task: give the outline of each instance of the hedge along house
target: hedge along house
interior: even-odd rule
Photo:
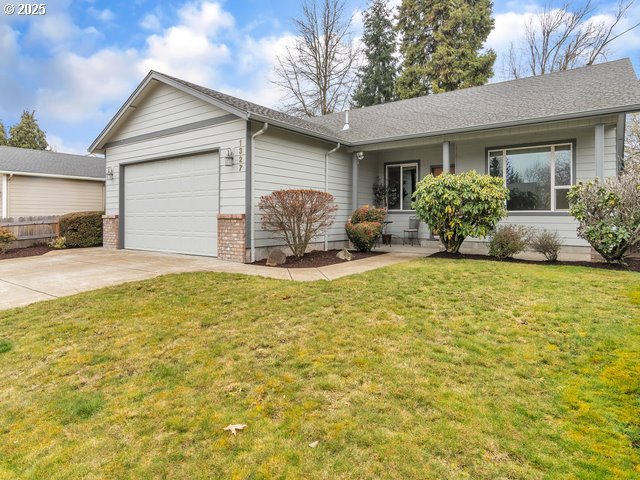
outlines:
[[[39,216],[55,216],[78,211],[103,211],[105,206],[105,158],[84,156],[4,146],[0,146],[0,218]]]
[[[313,118],[301,119],[162,74],[151,71],[90,147],[90,151],[105,153],[108,172],[105,223],[105,246],[214,256],[241,262],[263,258],[278,241],[260,227],[259,197],[279,189],[308,188],[332,192],[339,207],[334,226],[313,244],[312,248],[342,247],[346,241],[344,225],[354,207],[373,203],[373,184],[379,176],[390,188],[388,204],[389,233],[401,236],[412,215],[411,195],[417,181],[425,175],[473,170],[502,176],[511,193],[506,222],[559,231],[566,246],[589,253],[588,245],[576,236],[576,222],[568,215],[566,193],[571,184],[593,178],[617,175],[623,150],[625,113],[640,110],[640,84],[628,58],[573,70],[422,97]],[[421,224],[419,235],[424,241],[432,238],[426,226]]]

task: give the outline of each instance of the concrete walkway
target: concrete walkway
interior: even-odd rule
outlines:
[[[332,280],[349,275],[363,272],[424,256],[424,252],[402,252],[386,254],[352,262],[317,268],[289,269],[250,265],[222,261],[215,258],[128,250],[112,250],[100,248],[54,251],[41,256],[4,260],[0,260],[0,310],[21,306],[44,300],[71,295],[82,292],[171,273],[207,271],[246,274],[286,280],[307,281]]]

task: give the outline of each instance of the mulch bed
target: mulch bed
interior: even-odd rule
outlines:
[[[287,257],[287,261],[285,263],[273,268],[314,268],[343,263],[348,263],[348,261],[339,259],[336,255],[341,250],[320,251],[314,251],[306,253],[301,259],[297,259],[293,256]],[[388,252],[366,252],[349,251],[352,255],[352,261],[363,259],[383,254]],[[266,259],[264,259],[253,263],[255,265],[266,265]]]
[[[510,259],[500,260],[486,255],[476,254],[456,254],[445,252],[438,252],[429,256],[436,258],[459,259],[481,260],[508,263],[533,264],[536,265],[580,266],[601,269],[640,272],[640,258],[627,258],[626,262],[628,266],[599,262],[577,261],[565,261],[549,262],[532,260],[516,259]]]
[[[46,246],[35,246],[33,247],[21,248],[9,250],[3,254],[0,254],[0,260],[12,259],[13,258],[18,258],[42,255],[54,249]]]

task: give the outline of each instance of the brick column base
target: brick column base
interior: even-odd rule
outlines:
[[[241,263],[246,263],[245,254],[246,248],[245,241],[245,214],[218,214],[217,219],[218,243],[218,259]]]
[[[118,215],[102,215],[103,223],[103,247],[113,249],[118,248],[119,226],[119,220]]]

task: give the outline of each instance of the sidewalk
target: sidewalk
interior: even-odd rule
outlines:
[[[82,249],[54,251],[41,256],[0,260],[0,310],[26,305],[39,301],[61,297],[114,285],[151,278],[164,274],[205,271],[254,275],[283,280],[304,281],[331,280],[410,260],[425,255],[421,253],[395,252],[346,263],[317,268],[291,269],[226,262],[215,258],[130,250],[113,250],[101,248]]]

